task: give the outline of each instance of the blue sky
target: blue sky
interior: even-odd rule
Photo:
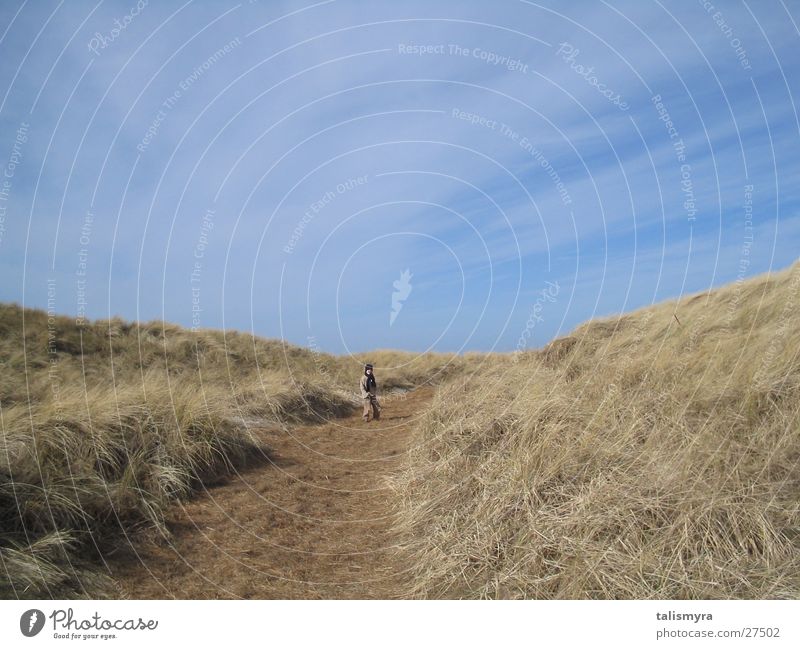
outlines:
[[[0,273],[0,300],[47,308],[66,314],[175,322],[187,326],[232,328],[337,353],[382,348],[501,351],[540,346],[590,318],[618,313],[789,265],[800,249],[798,84],[799,6],[784,2],[356,2],[74,2],[5,0],[0,6]],[[401,296],[395,284],[407,269],[411,276]]]

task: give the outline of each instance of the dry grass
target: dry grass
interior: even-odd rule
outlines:
[[[383,350],[355,358],[334,356],[235,332],[192,332],[161,322],[132,324],[115,319],[78,327],[70,320],[12,306],[0,306],[0,597],[96,597],[115,593],[103,570],[104,557],[142,537],[165,538],[164,511],[176,501],[269,453],[253,434],[256,426],[282,427],[352,413],[363,361],[373,362],[383,391],[433,383],[441,386],[432,408],[421,417],[407,469],[394,483],[401,512],[394,532],[413,575],[408,597],[659,598],[795,598],[800,596],[800,316],[800,263],[792,269],[610,320],[590,322],[541,351],[507,355],[421,355]]]
[[[467,598],[797,598],[800,594],[800,263],[789,270],[605,321],[590,322],[544,349],[483,363],[467,382],[445,386],[417,429],[417,444],[404,475],[394,484],[402,504],[398,528],[414,578],[406,596]]]
[[[102,576],[103,557],[143,536],[168,538],[163,512],[175,501],[253,461],[265,460],[268,452],[252,434],[253,426],[284,427],[288,424],[350,414],[356,404],[362,359],[341,358],[235,332],[204,331],[196,333],[163,322],[132,324],[115,319],[79,326],[65,317],[48,318],[45,312],[8,305],[0,307],[0,597],[94,597],[113,594],[113,584]],[[448,357],[415,357],[398,352],[383,352],[372,358],[383,387],[411,387],[448,365]]]

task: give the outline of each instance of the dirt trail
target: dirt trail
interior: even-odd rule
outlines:
[[[421,412],[435,392],[427,387],[407,393],[404,398],[385,402],[380,422],[362,423],[360,413],[323,424],[290,427],[290,434],[263,428],[256,433],[273,452],[272,462],[245,471],[174,507],[166,519],[174,537],[171,547],[151,545],[136,548],[140,556],[117,562],[112,568],[122,596],[135,599],[292,598],[390,598],[399,596],[404,570],[395,560],[391,535],[392,499],[383,480],[398,468],[408,445],[413,417]]]

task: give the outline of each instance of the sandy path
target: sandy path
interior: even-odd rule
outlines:
[[[171,547],[150,545],[137,549],[139,556],[111,564],[122,596],[135,599],[290,598],[389,598],[398,596],[403,579],[402,566],[397,566],[390,531],[393,501],[384,479],[398,468],[408,444],[413,417],[425,407],[433,395],[433,388],[422,388],[407,394],[405,399],[385,403],[380,422],[362,423],[359,413],[324,424],[291,427],[290,434],[262,429],[257,433],[273,451],[273,462],[249,470],[174,507],[166,519],[174,536]]]

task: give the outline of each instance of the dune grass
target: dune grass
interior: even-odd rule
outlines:
[[[440,386],[431,408],[420,416],[406,470],[391,482],[397,497],[396,537],[412,576],[404,596],[478,598],[798,598],[800,586],[800,263],[788,270],[614,318],[590,322],[539,351],[508,354],[417,354],[385,350],[344,358],[232,331],[189,331],[163,322],[129,323],[115,319],[84,324],[7,304],[0,310],[0,598],[100,597],[116,595],[103,562],[143,538],[169,538],[163,515],[174,502],[268,455],[255,432],[259,426],[280,427],[348,414],[358,405],[357,384],[363,362],[373,362],[384,396],[430,383]]]
[[[349,414],[358,403],[357,391],[363,358],[342,358],[231,331],[192,332],[164,322],[130,323],[115,319],[77,325],[70,319],[12,305],[0,306],[0,565],[0,597],[93,597],[114,595],[113,583],[104,577],[104,560],[142,538],[168,538],[163,513],[174,502],[250,463],[267,460],[268,452],[253,434],[253,427],[287,425]],[[373,357],[383,388],[413,387],[418,381],[436,379],[437,369],[448,364],[448,356],[417,357],[399,352],[383,352]]]
[[[800,588],[800,263],[790,269],[608,320],[590,322],[541,351],[516,354],[500,363],[484,364],[465,381],[442,389],[417,430],[417,443],[404,474],[393,483],[401,503],[397,532],[413,574],[406,597],[461,598],[798,598]]]

